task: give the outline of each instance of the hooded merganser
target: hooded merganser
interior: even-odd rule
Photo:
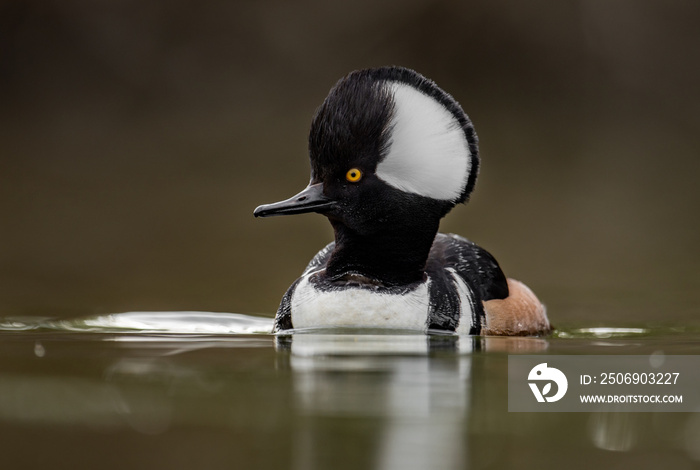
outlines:
[[[551,330],[543,305],[524,284],[505,277],[495,259],[485,250],[458,235],[438,233],[439,221],[458,203],[466,202],[475,184],[479,166],[477,138],[473,125],[458,103],[435,83],[412,70],[399,67],[383,67],[352,72],[335,85],[313,118],[309,138],[311,177],[308,187],[288,200],[257,207],[253,214],[260,217],[316,212],[327,216],[334,230],[336,240],[321,250],[283,296],[275,321],[275,331],[312,327],[359,327],[454,331],[460,334],[524,335],[545,333]]]

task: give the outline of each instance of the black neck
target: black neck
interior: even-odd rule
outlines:
[[[392,226],[391,230],[379,231],[369,234],[361,234],[352,230],[339,221],[331,221],[335,232],[335,248],[327,265],[326,275],[332,279],[336,279],[348,274],[356,274],[376,280],[388,286],[403,285],[423,280],[426,262],[439,225],[439,218],[432,223],[424,221],[420,226]]]

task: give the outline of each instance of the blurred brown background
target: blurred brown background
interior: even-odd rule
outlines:
[[[618,0],[456,2],[452,1],[262,2],[12,0],[0,2],[0,314],[64,316],[134,310],[210,310],[273,315],[282,294],[317,250],[333,237],[326,220],[316,215],[254,220],[254,206],[288,197],[305,186],[308,178],[306,139],[311,116],[335,81],[352,69],[390,64],[409,66],[431,78],[457,98],[473,120],[481,140],[482,172],[470,205],[454,209],[441,228],[467,236],[491,251],[509,275],[526,281],[548,305],[554,323],[583,325],[697,321],[699,211],[700,91],[700,3],[693,1]]]

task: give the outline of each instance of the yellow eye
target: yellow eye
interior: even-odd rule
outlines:
[[[359,169],[355,168],[351,168],[346,174],[346,179],[350,182],[358,182],[362,177],[362,173]]]

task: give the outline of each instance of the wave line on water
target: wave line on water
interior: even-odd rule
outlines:
[[[22,331],[46,329],[56,331],[103,333],[121,333],[125,332],[179,334],[271,334],[274,320],[270,318],[233,313],[190,311],[153,311],[137,311],[58,320],[45,317],[9,317],[0,319],[0,331]]]

